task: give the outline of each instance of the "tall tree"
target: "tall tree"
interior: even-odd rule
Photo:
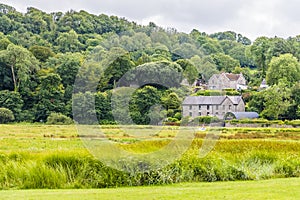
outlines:
[[[35,57],[26,49],[22,47],[11,44],[7,47],[7,50],[4,50],[0,52],[0,60],[5,63],[10,67],[14,86],[14,91],[19,91],[20,84],[29,80],[29,74],[35,71],[39,68],[39,63]]]
[[[295,82],[300,80],[300,65],[297,59],[291,54],[283,54],[285,55],[281,55],[278,57],[273,57],[269,65],[269,67],[267,73],[267,83],[270,85],[278,84],[280,81],[284,81],[290,86]]]
[[[291,95],[291,91],[287,86],[285,83],[281,82],[277,85],[275,85],[270,88],[264,92],[264,101],[265,99],[264,106],[265,107],[261,115],[264,117],[268,119],[275,120],[281,118],[281,116],[285,114],[288,110],[291,105],[290,97]]]
[[[257,38],[251,47],[251,52],[253,56],[257,67],[261,70],[264,77],[265,77],[267,69],[268,63],[268,52],[271,45],[271,44],[270,40],[266,37],[261,37]]]

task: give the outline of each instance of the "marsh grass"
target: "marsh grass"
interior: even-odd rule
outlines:
[[[148,160],[135,161],[121,160],[119,164],[124,167],[124,171],[115,169],[107,166],[92,156],[79,138],[75,137],[77,133],[73,126],[14,125],[0,125],[0,188],[4,189],[71,188],[103,188],[125,186],[157,185],[187,182],[203,182],[246,180],[256,180],[287,177],[300,177],[300,143],[298,139],[299,129],[244,129],[240,128],[230,129],[217,129],[220,133],[220,139],[210,153],[205,158],[199,158],[199,150],[203,143],[203,132],[194,134],[202,136],[195,138],[190,147],[180,158],[162,168],[150,169]],[[154,152],[168,144],[173,137],[169,137],[175,129],[173,127],[165,129],[165,132],[160,133],[151,140],[140,140],[132,142],[123,142],[133,137],[125,135],[120,129],[107,126],[108,135],[121,140],[114,143],[127,152],[144,153]],[[155,130],[155,128],[141,126],[136,129],[129,127],[132,131]],[[54,137],[44,137],[44,134],[50,134]],[[253,137],[260,133],[260,137]]]

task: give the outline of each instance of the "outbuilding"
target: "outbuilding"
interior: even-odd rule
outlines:
[[[226,113],[226,114],[224,118],[224,120],[229,120],[238,119],[236,120],[245,119],[252,119],[259,118],[259,114],[256,112],[230,112]]]

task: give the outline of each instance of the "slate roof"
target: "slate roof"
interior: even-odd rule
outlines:
[[[184,100],[183,105],[221,105],[226,98],[229,98],[232,102],[235,105],[239,104],[239,103],[242,99],[242,97],[240,96],[189,96]]]

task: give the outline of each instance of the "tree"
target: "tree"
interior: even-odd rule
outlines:
[[[177,110],[180,108],[181,104],[181,102],[178,96],[175,92],[171,92],[167,97],[164,97],[162,98],[162,102],[165,108],[168,110],[170,109]]]
[[[265,77],[267,69],[268,63],[268,51],[271,45],[271,44],[270,40],[266,37],[260,37],[256,39],[251,47],[251,52],[254,58],[256,65],[262,72],[263,77]]]
[[[163,61],[159,62],[152,62],[141,65],[135,68],[128,73],[122,78],[121,85],[124,86],[130,86],[131,84],[135,84],[139,86],[150,85],[154,86],[157,88],[163,89],[164,88],[179,87],[181,82],[182,82],[182,68],[178,64],[171,62],[166,61]]]
[[[219,71],[232,72],[235,68],[236,67],[240,67],[240,65],[239,61],[236,60],[229,56],[222,53],[220,53],[211,55],[212,57],[212,58],[217,66],[217,68]]]
[[[234,48],[229,49],[228,54],[230,56],[235,59],[239,61],[241,66],[244,67],[251,67],[255,66],[254,61],[252,57],[251,55],[250,57],[250,46],[247,46],[239,44],[233,47]]]
[[[100,122],[104,120],[109,121],[113,121],[113,119],[111,107],[111,101],[110,96],[111,96],[110,92],[106,93],[97,92],[95,95],[95,108],[97,117]]]
[[[0,61],[4,62],[5,63],[10,67],[14,86],[14,90],[15,92],[19,91],[20,84],[29,80],[29,75],[35,71],[39,68],[38,62],[34,56],[26,49],[22,47],[11,44],[7,47],[7,50],[4,50],[0,52]]]
[[[291,89],[291,95],[290,100],[291,98],[291,105],[288,110],[288,111],[285,116],[286,118],[291,120],[295,119],[299,119],[300,117],[300,83],[296,83]]]
[[[218,41],[218,40],[210,38],[206,36],[201,36],[197,38],[198,44],[203,52],[204,52],[204,54],[208,55],[212,54],[223,53],[222,47],[221,46]]]
[[[12,111],[17,121],[21,120],[20,119],[20,116],[22,112],[22,110],[24,103],[21,97],[21,95],[17,92],[16,92],[5,90],[1,91],[0,92],[0,106],[4,108],[6,108]]]
[[[284,81],[290,86],[294,83],[300,80],[300,65],[297,59],[291,54],[283,54],[285,55],[281,55],[278,57],[273,57],[269,65],[269,67],[267,73],[267,82],[269,85],[273,85],[277,84],[281,81]]]
[[[30,47],[29,51],[40,61],[42,62],[46,62],[49,57],[53,57],[55,55],[49,47],[37,46],[36,45],[31,47]]]
[[[268,119],[275,120],[281,118],[288,110],[288,109],[291,105],[290,98],[291,94],[291,90],[282,82],[281,82],[277,85],[275,85],[263,92],[264,96],[264,101],[265,99],[264,106],[265,107],[261,115],[264,117]]]
[[[213,75],[219,73],[218,69],[217,71],[217,66],[214,62],[212,58],[209,56],[208,56],[201,58],[199,56],[195,56],[190,59],[190,60],[197,69],[199,73],[204,78],[208,81]]]
[[[41,77],[40,78],[41,83],[38,88],[37,95],[38,103],[34,105],[34,108],[37,122],[38,121],[43,121],[45,122],[48,116],[53,112],[60,113],[64,114],[66,109],[65,105],[63,101],[64,97],[64,90],[63,85],[62,85],[60,76],[58,74],[50,73],[46,75]]]
[[[150,122],[150,117],[148,116],[151,107],[156,105],[160,103],[160,96],[159,91],[155,88],[151,86],[146,86],[143,88],[139,89],[134,93],[132,97],[132,101],[130,103],[130,108],[131,114],[133,121],[137,124],[149,124]]]
[[[96,114],[95,111],[95,97],[93,93],[89,92],[84,92],[86,93],[79,93],[73,94],[73,106],[72,104],[73,112],[73,119],[80,124],[94,124],[98,123],[97,119],[95,119]]]
[[[186,78],[189,84],[192,85],[198,77],[199,75],[197,68],[188,60],[181,59],[175,62],[180,65],[184,71],[183,73],[185,78]]]
[[[113,89],[114,87],[123,76],[126,72],[130,71],[134,66],[134,63],[132,62],[130,57],[128,53],[123,55],[122,55],[114,59],[113,60],[107,68],[104,73],[100,81],[100,87],[101,91],[103,91],[109,89]]]
[[[61,33],[59,37],[58,37],[56,41],[58,48],[59,51],[63,53],[70,52],[77,52],[81,50],[82,50],[83,46],[78,39],[78,34],[73,30],[71,30],[67,33]]]
[[[193,65],[188,65],[184,72],[184,77],[187,78],[188,83],[191,85],[194,83],[199,76],[199,74],[197,68]]]
[[[76,76],[80,68],[83,64],[83,58],[82,54],[78,53],[67,53],[65,54],[60,54],[56,57],[51,60],[52,61],[48,63],[50,66],[52,62],[53,62],[56,73],[59,75],[62,80],[62,83],[65,89],[65,100],[67,100],[71,99],[73,88],[73,86],[75,82]]]
[[[1,39],[0,40],[0,52],[2,50],[6,50],[9,44],[11,44],[11,43],[7,38],[3,38]]]

